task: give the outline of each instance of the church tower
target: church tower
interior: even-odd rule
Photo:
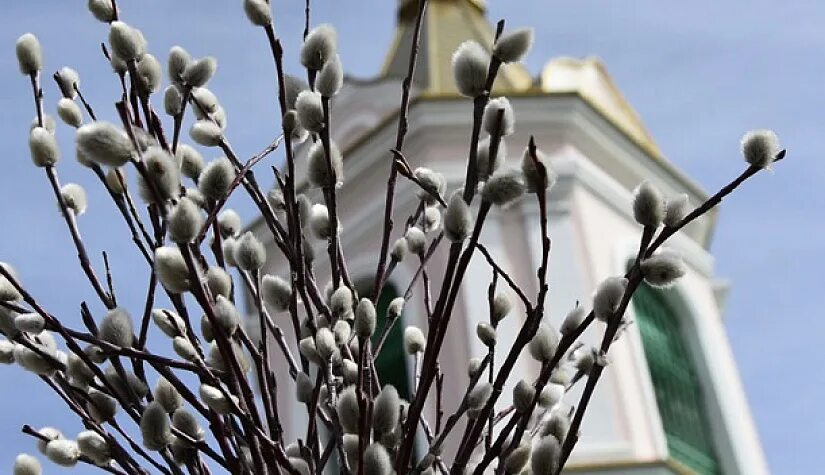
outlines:
[[[599,383],[584,421],[581,437],[565,473],[610,474],[764,474],[768,471],[724,328],[723,309],[726,286],[715,277],[709,245],[717,216],[715,211],[701,217],[671,239],[669,245],[682,253],[689,271],[672,290],[639,289],[627,314],[633,323],[610,351],[610,364]],[[504,66],[494,86],[493,96],[508,96],[516,112],[516,133],[507,138],[509,164],[516,167],[530,135],[550,158],[558,180],[548,197],[551,244],[547,317],[555,326],[577,301],[588,302],[596,285],[606,277],[624,273],[628,260],[635,256],[641,231],[631,213],[632,191],[644,178],[650,180],[668,196],[686,193],[692,206],[705,201],[707,194],[666,159],[633,109],[624,98],[598,59],[554,58],[534,77],[520,64]],[[379,76],[369,80],[349,78],[332,105],[333,137],[343,152],[346,179],[337,196],[343,247],[355,282],[373,282],[382,230],[385,187],[391,163],[399,109],[401,85],[409,59],[417,0],[402,0],[398,3],[396,31]],[[453,83],[450,57],[461,42],[473,39],[488,48],[493,42],[493,28],[487,19],[484,0],[430,0],[421,35],[420,51],[409,114],[409,129],[404,152],[412,167],[429,167],[445,175],[450,191],[463,185],[472,119],[472,101],[459,96]],[[474,334],[477,322],[487,320],[486,292],[492,271],[477,252],[469,267],[446,338],[440,361],[445,377],[444,405],[448,414],[458,405],[467,382],[467,361],[487,353]],[[536,293],[535,271],[541,259],[539,216],[535,200],[524,199],[506,210],[494,209],[487,220],[480,241],[530,296]],[[401,349],[400,331],[392,332],[378,369],[403,394],[412,378],[412,363]],[[419,204],[412,184],[399,178],[394,215],[396,224],[391,241],[401,236],[403,223]],[[382,303],[405,291],[417,267],[417,259],[406,259],[392,273]],[[427,328],[420,282],[402,317],[402,323]],[[263,224],[257,221],[250,228],[273,249],[264,272],[278,274],[287,269]],[[499,348],[507,348],[514,340],[524,316],[514,311],[499,329]],[[437,291],[447,253],[444,245],[430,260],[431,289]],[[316,240],[316,279],[321,287],[328,281],[325,244]],[[306,424],[304,411],[295,410],[284,423],[287,434],[296,438]],[[514,374],[532,380],[538,373],[539,365],[526,356],[518,362]],[[597,346],[604,328],[599,322],[585,334],[585,341]],[[280,385],[279,401],[294,399],[291,385]],[[298,150],[298,178],[302,182],[305,150]],[[498,407],[508,406],[512,387],[505,388]],[[567,395],[566,402],[576,404],[580,388]],[[430,419],[436,408],[429,406],[425,412]],[[315,203],[323,198],[309,194]]]

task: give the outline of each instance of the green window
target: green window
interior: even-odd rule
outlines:
[[[394,324],[388,336],[384,347],[375,364],[381,386],[389,384],[394,386],[402,398],[409,399],[410,392],[408,371],[406,361],[406,354],[403,346],[404,314]],[[377,320],[376,331],[372,340],[373,348],[377,347],[378,341],[387,323],[387,316],[389,303],[400,295],[397,289],[392,283],[388,282],[384,287],[376,307],[378,319]],[[368,296],[371,291],[372,279],[358,284],[359,292],[362,296]]]
[[[633,301],[637,324],[642,337],[643,345],[670,454],[674,459],[700,474],[721,474],[715,454],[700,382],[695,370],[690,352],[685,342],[681,325],[676,313],[660,291],[643,283],[634,294]]]

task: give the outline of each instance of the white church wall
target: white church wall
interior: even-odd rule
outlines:
[[[644,154],[590,106],[574,95],[511,98],[517,114],[516,134],[507,138],[509,149],[507,166],[517,167],[529,136],[534,133],[540,148],[549,154],[560,179],[548,198],[550,235],[553,241],[550,260],[547,316],[556,325],[578,300],[588,305],[593,289],[605,277],[622,273],[625,260],[636,253],[640,231],[630,215],[631,189],[643,178],[649,178],[669,196],[686,191],[695,205],[704,197],[700,189]],[[643,463],[635,473],[671,473],[671,467],[655,465],[667,459],[667,448],[638,332],[632,327],[611,351],[611,365],[600,383],[585,417],[582,439],[570,462],[574,471],[587,473],[587,467],[609,467],[619,471],[623,463]],[[710,406],[716,432],[728,445],[721,447],[736,462],[721,460],[730,473],[764,473],[764,464],[721,321],[712,286],[713,259],[703,246],[713,220],[705,217],[698,224],[672,238],[672,245],[682,252],[691,269],[683,284],[696,325],[691,343],[704,358],[719,354],[720,363],[701,365],[718,401]],[[347,115],[335,120],[337,133],[352,133],[379,125],[367,140],[349,141],[345,151],[345,183],[338,193],[339,214],[344,230],[342,242],[353,278],[373,278],[380,243],[386,184],[397,125],[386,117],[387,104],[365,107],[363,99],[342,94],[341,105]],[[410,108],[410,127],[404,152],[412,167],[427,166],[445,174],[451,191],[463,184],[471,123],[471,102],[466,100],[440,99],[415,101]],[[481,253],[475,252],[452,317],[441,358],[445,379],[444,408],[448,416],[458,405],[468,380],[467,363],[471,357],[481,357],[486,351],[474,335],[477,323],[489,319],[486,294],[491,272]],[[540,227],[535,199],[529,195],[508,210],[493,210],[484,228],[482,242],[532,299],[537,294],[535,271],[541,257]],[[393,240],[401,236],[405,220],[418,204],[413,185],[400,176],[396,186]],[[514,312],[499,329],[499,365],[523,320],[523,308],[514,295]],[[429,274],[433,301],[437,297],[449,248],[445,244],[430,260]],[[315,268],[318,287],[323,288],[329,280],[325,243],[313,239],[317,260]],[[417,258],[407,258],[390,279],[402,293],[418,265]],[[416,297],[404,312],[405,323],[427,327],[424,307]],[[307,421],[297,409],[287,416],[287,433],[297,438]],[[533,378],[539,366],[528,357],[521,358],[513,374]],[[603,325],[599,323],[584,336],[588,344],[599,345]],[[267,264],[267,271],[282,274],[287,268],[281,258]],[[305,146],[296,159],[297,176],[305,176]],[[279,399],[294,400],[292,385],[279,386]],[[291,323],[281,314],[279,321],[289,341],[293,341]],[[511,386],[502,393],[501,406],[511,399]],[[424,410],[430,420],[436,415],[432,401]],[[286,375],[284,361],[273,362],[277,372]],[[577,402],[581,385],[567,397],[571,403]],[[447,455],[456,447],[451,439],[446,446]],[[318,190],[306,190],[318,202]],[[499,279],[498,290],[506,290],[506,283]],[[375,86],[389,90],[393,84]],[[414,291],[420,295],[420,281]]]

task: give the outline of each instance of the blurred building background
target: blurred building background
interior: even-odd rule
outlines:
[[[634,298],[628,330],[610,352],[611,363],[588,409],[580,441],[570,460],[568,472],[640,474],[764,474],[768,471],[723,325],[724,302],[729,286],[716,277],[709,245],[718,214],[715,210],[696,221],[668,242],[684,256],[690,271],[675,287],[662,291],[644,285]],[[507,137],[506,167],[518,167],[529,136],[534,135],[539,147],[549,154],[559,179],[549,195],[549,229],[552,240],[549,277],[550,293],[546,314],[556,326],[578,300],[588,307],[590,294],[603,278],[622,274],[637,252],[641,229],[632,216],[632,190],[645,178],[671,197],[686,192],[692,208],[703,202],[709,195],[666,159],[635,111],[622,95],[599,59],[561,57],[548,60],[537,77],[520,64],[504,65],[493,88],[493,96],[508,96],[516,112],[516,134]],[[343,152],[346,178],[337,196],[343,247],[353,279],[363,296],[371,291],[382,233],[385,187],[394,148],[402,81],[407,73],[418,1],[399,1],[396,30],[379,76],[368,80],[350,78],[332,104],[333,138]],[[471,39],[489,48],[495,30],[486,17],[486,4],[479,0],[431,0],[424,20],[404,153],[413,168],[423,166],[445,174],[448,195],[463,186],[472,120],[472,101],[459,95],[454,83],[450,57],[462,42]],[[476,336],[476,324],[489,320],[487,293],[492,271],[478,251],[472,260],[452,318],[440,360],[445,377],[444,407],[458,407],[468,382],[467,362],[488,352]],[[537,202],[529,195],[508,209],[495,208],[487,219],[480,241],[531,297],[536,295],[535,272],[541,261],[541,234]],[[379,377],[408,396],[414,375],[412,358],[403,352],[401,328],[408,323],[427,329],[422,286],[417,285],[378,362]],[[394,219],[396,223],[390,242],[404,235],[404,223],[419,207],[415,184],[399,177]],[[378,307],[386,313],[386,302],[404,293],[420,262],[413,255],[396,265]],[[525,316],[519,303],[498,329],[498,363],[515,339]],[[510,405],[512,387],[521,377],[532,383],[541,367],[524,352],[497,407]],[[270,249],[266,272],[283,274],[288,268],[263,220],[251,226]],[[309,238],[315,249],[314,272],[320,285],[329,281],[326,241]],[[447,258],[446,244],[428,262],[432,290],[438,292]],[[297,404],[286,431],[300,438],[307,419]],[[582,383],[553,410],[566,411],[577,402]],[[603,324],[585,334],[587,344],[599,346]],[[463,421],[446,444],[448,453],[458,447]],[[299,178],[312,202],[324,202],[319,190],[312,190]],[[299,177],[303,177],[305,142],[296,161]],[[281,386],[280,402],[289,400],[293,388]],[[428,405],[429,420],[435,420],[434,396]],[[274,364],[286,373],[286,364],[274,355]]]

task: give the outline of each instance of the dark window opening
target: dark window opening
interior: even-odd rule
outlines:
[[[406,361],[406,355],[403,344],[404,318],[403,313],[394,324],[388,335],[383,348],[375,363],[381,388],[387,384],[394,386],[402,398],[409,400],[410,393],[409,376]],[[377,317],[376,331],[372,339],[373,351],[377,347],[380,336],[388,323],[388,308],[391,301],[401,295],[392,283],[388,282],[384,287],[376,305]],[[358,283],[357,287],[361,297],[370,297],[373,283],[371,278]]]
[[[700,474],[721,474],[714,450],[709,421],[704,402],[701,384],[698,377],[677,316],[660,291],[642,283],[633,296],[634,310],[642,341],[670,454],[674,459]]]

